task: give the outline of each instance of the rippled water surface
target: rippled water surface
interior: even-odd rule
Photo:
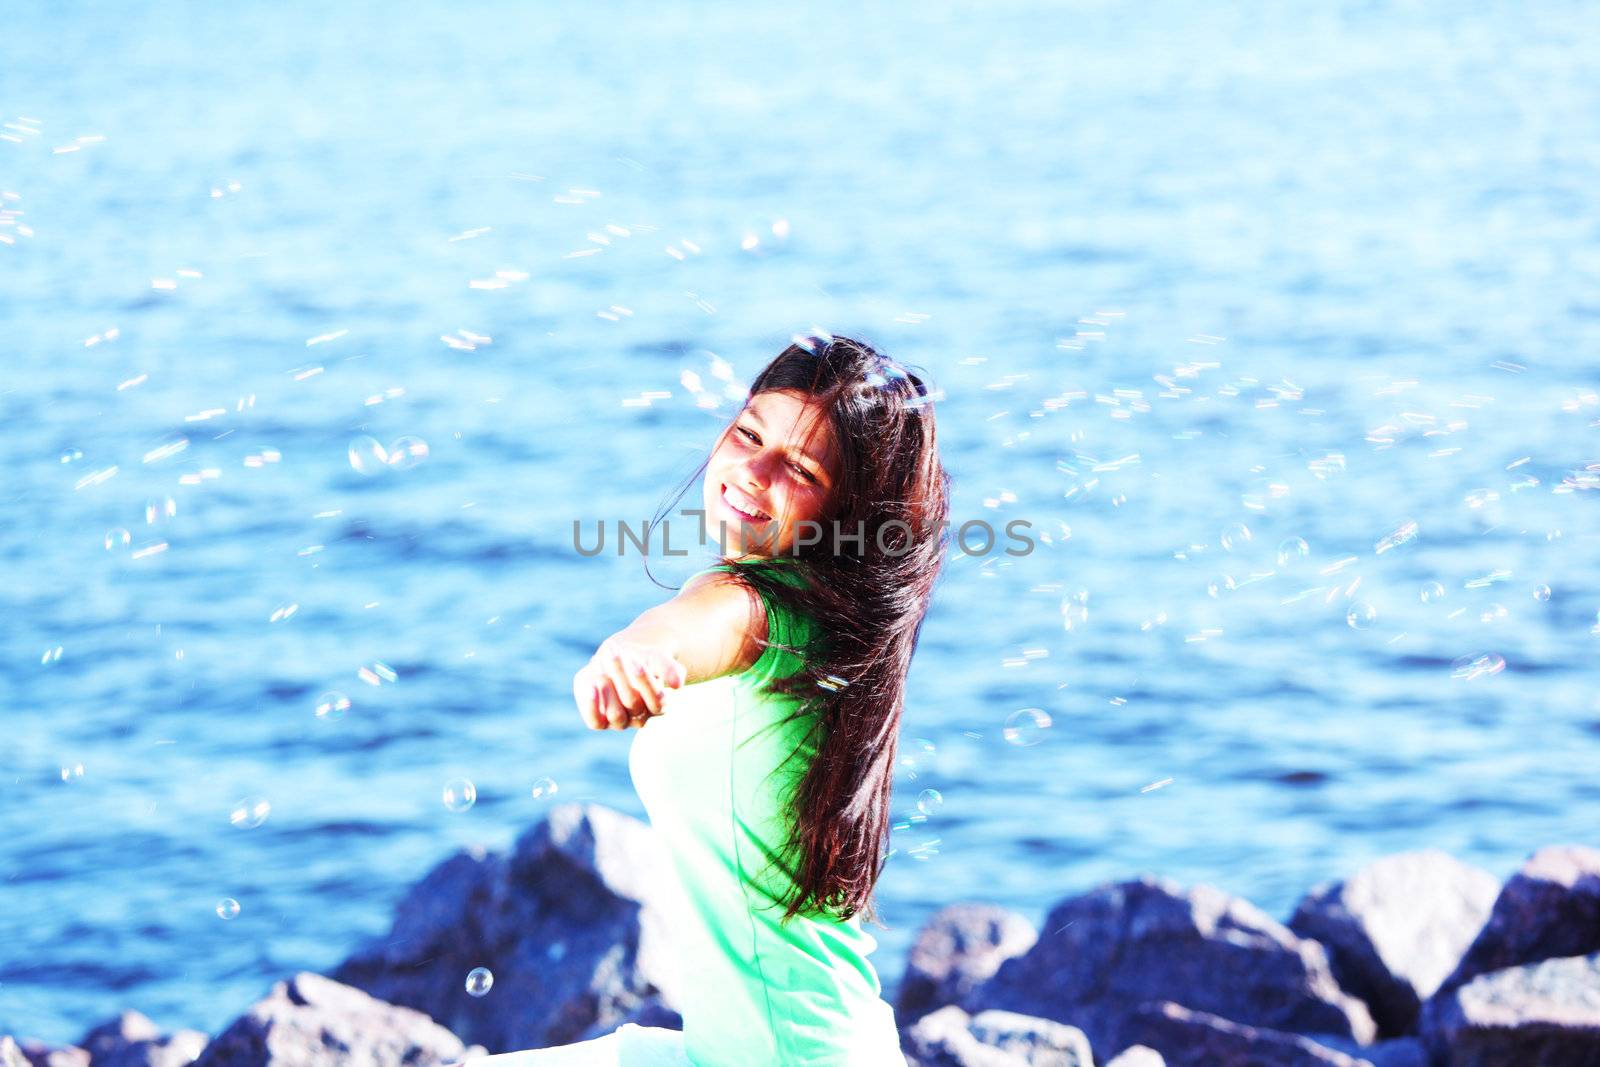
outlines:
[[[694,467],[745,381],[794,334],[816,326],[864,337],[932,374],[957,519],[1032,523],[1032,553],[953,555],[911,674],[877,963],[891,994],[918,923],[958,899],[998,900],[1038,920],[1059,897],[1143,872],[1224,887],[1284,919],[1303,890],[1390,851],[1439,845],[1502,876],[1543,843],[1597,843],[1600,412],[1600,85],[1583,53],[1600,20],[1581,3],[1439,11],[1385,2],[1234,15],[1172,5],[815,5],[781,14],[622,3],[551,11],[499,2],[423,13],[372,4],[73,9],[26,2],[0,43],[1,558],[6,562],[0,676],[7,786],[0,798],[0,1027],[59,1041],[124,1008],[214,1032],[294,969],[329,969],[387,923],[406,887],[461,845],[503,847],[558,800],[592,800],[643,816],[626,773],[626,735],[583,730],[568,685],[597,642],[662,596],[634,556],[585,559],[571,549],[572,521],[646,517]],[[670,585],[699,563],[655,561]]]

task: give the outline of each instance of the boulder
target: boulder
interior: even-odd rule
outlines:
[[[1552,846],[1538,850],[1503,887],[1483,928],[1437,993],[1446,994],[1481,974],[1549,959],[1581,956],[1600,951],[1600,850],[1579,846]]]
[[[949,1004],[959,1004],[970,991],[993,975],[1003,961],[1026,951],[1037,941],[1037,932],[1023,916],[1000,906],[978,903],[958,903],[943,908],[924,924],[910,950],[895,1006],[896,1019],[905,1028],[927,1013]]]
[[[1435,1057],[1453,1067],[1600,1067],[1600,956],[1600,952],[1584,956],[1558,958],[1484,974],[1428,1003],[1423,1012],[1423,1037]]]
[[[1133,1045],[1126,1049],[1107,1064],[1106,1067],[1166,1067],[1164,1060],[1158,1052],[1146,1046],[1140,1045]]]
[[[1430,1067],[1430,1059],[1426,1045],[1418,1037],[1404,1037],[1387,1040],[1368,1045],[1361,1045],[1347,1038],[1325,1034],[1303,1035],[1318,1043],[1376,1067]]]
[[[1440,849],[1429,849],[1383,857],[1344,881],[1326,883],[1311,890],[1299,904],[1288,926],[1297,935],[1321,942],[1327,950],[1335,979],[1344,990],[1366,1002],[1382,1036],[1395,1037],[1412,1032],[1421,1003],[1434,993],[1455,968],[1489,916],[1501,884],[1494,875],[1461,862]]]
[[[1055,1020],[1083,1028],[1099,1057],[1106,1060],[1124,1048],[1116,1043],[1120,1019],[1147,1002],[1170,1001],[1249,1026],[1295,1033],[1329,1032],[1367,1044],[1376,1031],[1365,1005],[1338,988],[1321,944],[1298,937],[1250,903],[1203,884],[1185,892],[1169,880],[1147,877],[1134,881],[1104,885],[1054,906],[1037,942],[1027,953],[1004,962],[993,977],[968,994],[961,1006],[969,1012],[997,1008]]]
[[[333,971],[333,977],[389,1002],[420,1010],[464,1039],[497,1052],[568,1044],[610,1031],[646,1011],[673,1013],[679,980],[673,946],[671,910],[662,903],[668,859],[648,824],[597,804],[562,803],[518,839],[509,856],[466,851],[446,860],[414,887],[400,905],[390,933],[367,944]],[[469,971],[481,967],[493,973],[488,994],[474,997],[465,989]]]
[[[1366,1062],[1301,1035],[1237,1023],[1211,1013],[1191,1010],[1169,1001],[1147,1002],[1121,1018],[1115,1043],[1124,1049],[1136,1044],[1158,1050],[1167,1067],[1368,1067]]]
[[[89,1067],[90,1055],[86,1050],[76,1046],[51,1046],[35,1039],[26,1039],[19,1043],[23,1063],[31,1067]],[[6,1067],[11,1062],[0,1054],[0,1067]],[[0,1045],[10,1038],[0,1039]]]
[[[417,1011],[376,1000],[359,990],[304,971],[285,982],[276,983],[268,996],[253,1006],[212,1041],[196,1063],[196,1067],[435,1067],[482,1054],[482,1048],[468,1048],[453,1034]]]
[[[1086,1037],[1074,1027],[1008,1012],[990,1010],[972,1016],[954,1004],[925,1015],[904,1034],[903,1044],[910,1067],[1093,1067],[1092,1053]]]
[[[136,1011],[127,1011],[90,1029],[77,1043],[96,1067],[186,1067],[199,1057],[209,1041],[208,1035],[196,1030],[181,1030],[165,1036],[153,1021]]]

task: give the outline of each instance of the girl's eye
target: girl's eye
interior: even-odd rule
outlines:
[[[811,473],[799,464],[790,464],[803,478],[809,482],[817,481]]]
[[[739,431],[745,435],[749,439],[753,442],[759,443],[759,439],[756,434],[743,427],[738,427]]]

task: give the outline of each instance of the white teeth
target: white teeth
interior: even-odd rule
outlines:
[[[761,520],[766,520],[772,518],[764,512],[753,509],[747,509],[738,505],[731,496],[726,486],[723,493],[724,500],[737,510],[743,513],[754,517]]]

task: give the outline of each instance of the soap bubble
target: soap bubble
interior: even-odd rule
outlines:
[[[544,799],[554,795],[558,790],[558,785],[554,780],[548,777],[540,777],[532,785],[531,794],[532,799],[537,800]]]
[[[453,780],[446,784],[442,792],[442,800],[445,807],[452,812],[465,812],[475,804],[477,795],[475,785],[469,780],[461,778]]]
[[[145,510],[145,520],[148,525],[154,525],[176,515],[177,507],[175,499],[169,496],[163,499],[146,501]]]
[[[1208,583],[1207,590],[1209,596],[1213,598],[1219,598],[1225,593],[1232,592],[1236,587],[1235,579],[1231,575],[1225,574],[1218,574]]]
[[[73,782],[80,780],[84,774],[84,765],[80,762],[67,765],[63,765],[60,769],[60,776],[62,781]]]
[[[1052,726],[1051,716],[1042,709],[1036,708],[1025,708],[1012,712],[1007,718],[1002,732],[1005,740],[1009,743],[1020,747],[1033,745],[1042,740],[1044,731]]]
[[[931,815],[938,811],[942,805],[943,801],[942,795],[938,790],[930,788],[921,791],[916,802],[918,810],[925,815]]]
[[[1425,584],[1420,588],[1419,597],[1422,603],[1431,603],[1444,599],[1446,595],[1445,587],[1436,580]]]
[[[481,967],[471,969],[467,976],[465,986],[466,992],[473,997],[483,997],[491,990],[494,981],[494,977],[489,969]]]
[[[1506,618],[1509,614],[1508,609],[1501,603],[1489,603],[1480,613],[1480,621],[1484,623],[1494,623]]]
[[[348,450],[349,463],[360,474],[370,477],[387,468],[389,461],[389,453],[381,443],[371,436],[361,435],[351,441]]]
[[[215,910],[218,917],[225,921],[234,919],[240,914],[241,908],[239,903],[234,898],[223,898],[216,906]]]
[[[106,531],[103,542],[105,550],[109,552],[117,552],[126,548],[131,542],[131,534],[126,528],[116,527]]]
[[[924,738],[913,738],[901,747],[898,757],[899,764],[908,771],[907,778],[914,781],[919,770],[930,769],[937,751],[934,743]]]
[[[254,796],[240,799],[234,805],[230,815],[230,823],[238,828],[247,829],[259,827],[269,816],[271,808],[270,802],[262,797]]]
[[[392,442],[387,451],[386,463],[392,468],[398,470],[408,470],[417,466],[429,456],[429,447],[422,438],[410,434],[398,438]]]
[[[1537,601],[1546,602],[1550,600],[1552,595],[1552,591],[1550,586],[1545,584],[1539,584],[1533,590],[1533,598]]]
[[[83,452],[76,448],[67,448],[60,453],[59,459],[62,464],[66,464],[71,463],[83,458]]]
[[[1292,537],[1281,542],[1277,550],[1277,562],[1280,567],[1287,568],[1294,566],[1299,560],[1308,556],[1310,551],[1309,546],[1304,539],[1297,537]]]
[[[1491,652],[1479,652],[1455,658],[1452,664],[1452,677],[1459,680],[1471,680],[1500,673],[1505,667],[1505,659],[1498,654]]]
[[[320,720],[332,722],[341,720],[352,704],[350,698],[344,693],[337,691],[329,691],[320,696],[315,707],[316,717]]]
[[[1349,626],[1354,629],[1366,629],[1374,622],[1377,616],[1376,608],[1367,603],[1361,602],[1352,606],[1347,613],[1346,620]]]
[[[1219,538],[1221,546],[1225,551],[1232,551],[1236,548],[1241,548],[1252,541],[1252,535],[1248,527],[1241,523],[1232,523],[1223,529]]]

